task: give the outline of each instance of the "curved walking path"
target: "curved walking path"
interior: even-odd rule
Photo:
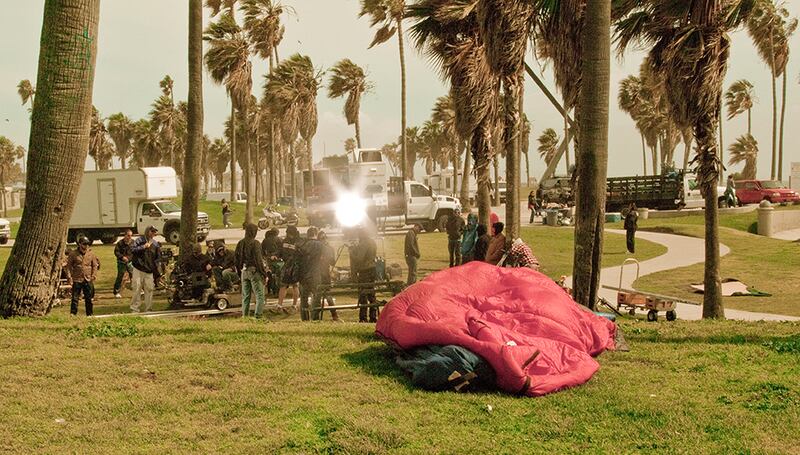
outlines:
[[[657,257],[640,263],[640,277],[654,273],[704,262],[704,242],[703,238],[698,238],[661,233],[639,231],[636,235],[638,239],[642,239],[663,245],[668,249],[667,253]],[[800,321],[800,317],[765,313],[760,313],[729,309],[725,309],[725,315],[727,319],[754,321],[758,320],[775,321]],[[689,320],[700,320],[702,315],[702,307],[698,305],[679,303],[676,310],[678,318]],[[615,266],[602,269],[601,274],[601,286],[605,285],[617,288],[619,283],[620,266]],[[622,288],[634,289],[632,285],[636,278],[636,265],[630,265],[625,268],[622,280]],[[599,295],[612,303],[616,302],[616,291],[602,288]],[[720,252],[721,256],[727,255],[731,250],[726,246],[720,243]],[[625,230],[608,229],[607,232],[625,235]],[[698,294],[698,300],[702,300],[702,295]],[[571,286],[571,276],[567,284]],[[702,275],[697,279],[702,282]]]

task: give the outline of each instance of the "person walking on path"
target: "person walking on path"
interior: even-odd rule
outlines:
[[[359,322],[363,323],[370,322],[377,322],[377,309],[374,305],[377,302],[373,285],[376,279],[376,259],[377,247],[376,243],[370,236],[366,228],[361,228],[358,233],[358,244],[350,249],[351,269],[355,272],[359,286],[359,297],[358,301],[359,309]],[[369,321],[367,318],[367,304],[374,306],[369,307]]]
[[[467,218],[467,223],[462,236],[461,245],[462,263],[466,263],[474,260],[474,250],[478,235],[477,233],[478,221],[477,215],[470,213]]]
[[[737,207],[737,200],[735,187],[735,183],[733,175],[729,175],[727,179],[725,192],[724,193],[724,198],[726,202],[728,207]]]
[[[256,304],[255,315],[257,319],[262,317],[263,309],[265,302],[265,283],[267,274],[261,252],[261,244],[256,238],[258,227],[252,223],[245,223],[245,238],[238,242],[235,252],[235,262],[236,268],[241,274],[242,300],[242,317],[248,317],[253,293],[255,295]]]
[[[225,199],[221,199],[221,207],[223,219],[223,224],[225,228],[229,228],[230,226],[230,215],[232,211],[228,203]]]
[[[332,284],[332,278],[331,274],[336,262],[336,254],[334,249],[329,243],[327,239],[327,235],[324,231],[320,231],[317,236],[321,246],[320,271],[320,284],[324,286],[328,286]],[[325,296],[324,299],[319,299],[323,310],[325,306],[335,306],[335,300],[329,296]],[[336,322],[340,321],[337,311],[334,308],[331,312],[332,320]]]
[[[624,228],[626,231],[626,241],[627,249],[631,254],[635,253],[635,234],[638,227],[638,214],[636,204],[632,202],[629,207],[624,222]]]
[[[114,297],[118,299],[122,297],[120,293],[124,277],[126,273],[131,277],[133,269],[131,262],[132,255],[131,248],[133,240],[132,237],[132,232],[129,228],[125,233],[124,237],[117,242],[114,250],[114,254],[117,260],[117,274],[113,289]]]
[[[448,237],[449,265],[451,267],[461,265],[462,261],[461,246],[461,240],[465,227],[465,222],[462,216],[456,215],[454,214],[449,217],[446,225],[446,230]]]
[[[130,305],[132,312],[140,312],[142,293],[144,291],[145,312],[152,311],[152,302],[153,292],[155,285],[155,276],[158,272],[158,260],[160,256],[160,243],[154,239],[159,230],[154,226],[149,226],[145,231],[144,235],[137,238],[133,243],[131,247],[133,258],[132,290],[133,294]]]
[[[529,224],[534,224],[534,218],[538,211],[537,202],[536,197],[534,191],[530,191],[528,198],[528,209],[531,211],[530,215]]]
[[[500,222],[497,222],[492,225],[493,236],[489,244],[485,262],[495,265],[499,263],[503,256],[505,251],[506,238],[503,233],[504,223]]]
[[[93,316],[94,283],[100,265],[97,257],[89,247],[90,241],[85,237],[81,237],[78,241],[78,248],[71,251],[67,260],[67,273],[68,281],[72,286],[70,313],[72,315],[77,315],[78,309],[78,302],[82,293],[84,298],[86,316]]]
[[[418,235],[421,230],[421,226],[417,224],[412,227],[407,233],[405,237],[404,248],[404,252],[406,263],[408,267],[408,272],[407,285],[414,284],[417,280],[417,268],[418,262],[421,257],[418,242]]]

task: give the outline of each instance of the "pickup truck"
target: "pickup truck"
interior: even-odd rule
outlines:
[[[390,177],[388,185],[388,191],[384,193],[386,198],[384,202],[373,196],[378,212],[378,221],[385,226],[403,227],[410,225],[421,225],[425,231],[430,232],[436,231],[445,232],[447,222],[450,216],[460,216],[461,206],[459,199],[449,196],[436,195],[432,189],[416,181],[404,181],[398,177]]]
[[[800,195],[795,191],[784,186],[780,181],[746,180],[735,181],[736,195],[742,205],[747,204],[759,203],[765,200],[771,203],[791,203],[800,201]]]
[[[10,222],[8,220],[0,218],[0,244],[6,244],[10,238],[11,234],[10,226]]]
[[[111,244],[128,229],[136,233],[143,233],[148,226],[155,226],[169,243],[176,244],[180,241],[180,230],[181,208],[172,199],[177,197],[177,180],[175,170],[169,167],[156,167],[124,170],[88,171],[84,173],[78,195],[76,205],[71,217],[67,234],[67,242],[73,242],[80,237],[86,237],[91,241],[100,240],[105,244]],[[207,214],[198,211],[197,236],[199,241],[203,241],[208,236],[210,228]]]
[[[688,208],[705,208],[705,201],[698,186],[694,175],[680,171],[664,175],[620,177],[611,177],[607,179],[607,187],[606,210],[610,212],[619,212],[634,201],[639,208],[646,207],[652,209],[666,210]],[[725,186],[717,186],[718,196],[717,205],[722,208],[727,204],[724,196]]]

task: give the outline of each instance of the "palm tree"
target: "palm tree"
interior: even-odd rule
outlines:
[[[581,46],[582,75],[583,79],[577,107],[579,113],[580,135],[579,147],[576,151],[577,170],[575,246],[573,266],[573,296],[576,302],[593,309],[597,300],[602,261],[605,215],[606,183],[608,152],[609,99],[610,83],[610,30],[611,0],[593,0],[587,2],[584,14],[584,27]]]
[[[530,137],[532,126],[530,121],[526,114],[523,111],[522,118],[522,128],[520,138],[520,145],[521,153],[524,154],[525,159],[526,179],[526,186],[530,185],[531,180],[530,173],[530,160],[529,156],[530,142]]]
[[[306,142],[304,150],[309,157],[308,163],[311,163],[311,140],[316,131],[318,118],[317,113],[316,97],[320,82],[321,74],[314,69],[311,58],[297,54],[282,62],[267,77],[264,87],[264,102],[272,112],[276,119],[280,119],[281,133],[285,143],[292,148],[299,133]],[[292,151],[290,156],[292,175],[296,172],[295,166],[298,156]],[[295,178],[292,178],[293,197],[297,197]]]
[[[407,140],[404,135],[407,130],[406,111],[406,77],[403,22],[406,8],[405,0],[361,0],[361,9],[359,17],[369,16],[372,28],[380,25],[369,48],[386,42],[397,33],[398,41],[401,76],[401,139],[400,143],[403,160],[402,176],[404,180],[413,180],[413,162],[410,166],[406,156]]]
[[[24,147],[16,145],[10,140],[4,136],[0,136],[0,203],[2,204],[3,216],[8,217],[6,198],[6,185],[10,179],[12,168],[14,167],[16,160],[21,159],[24,155],[25,150]]]
[[[88,154],[95,162],[95,170],[107,170],[110,166],[111,160],[113,156],[113,151],[106,126],[98,110],[93,105],[90,130],[89,149]]]
[[[159,132],[162,142],[162,147],[167,151],[166,158],[167,165],[174,168],[176,165],[175,152],[179,119],[180,114],[175,105],[173,91],[174,82],[168,74],[159,84],[163,94],[152,104],[152,108],[149,115],[153,124]]]
[[[52,306],[61,271],[57,263],[50,259],[63,257],[65,249],[65,232],[75,204],[83,170],[77,163],[84,163],[89,149],[89,135],[92,112],[92,95],[98,40],[99,0],[45,0],[37,84],[37,96],[32,115],[29,162],[26,183],[26,201],[18,234],[0,283],[0,317],[45,315]]]
[[[751,111],[754,104],[753,85],[745,79],[741,79],[732,84],[724,96],[727,109],[727,120],[731,120],[740,114],[747,112],[747,134],[751,136]]]
[[[722,82],[727,68],[730,45],[728,33],[746,21],[751,4],[749,0],[723,2],[719,0],[707,0],[683,3],[649,0],[638,4],[620,4],[615,12],[617,41],[621,51],[634,41],[648,46],[654,72],[664,75],[671,108],[671,115],[678,125],[692,125],[697,146],[696,164],[701,191],[705,199],[705,260],[703,318],[724,318],[721,294],[717,199],[717,183],[721,165],[718,152],[715,132],[721,105]]]
[[[331,74],[328,87],[329,92],[328,96],[333,99],[347,96],[344,108],[344,114],[348,124],[355,126],[356,141],[358,148],[362,147],[359,116],[361,98],[363,94],[369,92],[373,87],[371,83],[367,80],[366,75],[363,69],[348,59],[343,59],[336,64],[331,70]]]
[[[755,138],[749,133],[741,136],[733,143],[729,147],[730,154],[729,161],[729,165],[735,165],[744,162],[745,164],[742,174],[742,178],[746,180],[756,179],[757,169],[758,144]]]
[[[24,79],[18,84],[17,89],[23,105],[30,104],[29,112],[32,112],[34,102],[35,94],[36,93],[35,88],[28,79]],[[23,155],[23,170],[25,170],[25,158]]]
[[[121,163],[121,168],[126,170],[126,165],[130,152],[134,135],[134,123],[126,116],[122,112],[111,115],[108,119],[108,125],[107,127],[109,135],[114,143],[115,152]]]
[[[161,140],[157,129],[150,120],[142,119],[134,123],[133,128],[133,143],[131,157],[137,168],[146,167],[158,166],[162,160],[161,151]]]
[[[398,144],[405,138],[406,140],[407,148],[404,153],[401,154],[405,159],[404,167],[410,170],[413,177],[413,165],[417,162],[418,156],[423,154],[425,149],[425,140],[421,128],[415,126],[407,129],[404,136],[398,138]]]
[[[643,119],[644,115],[644,107],[648,100],[643,96],[644,89],[641,78],[631,75],[621,81],[618,93],[618,107],[624,112],[630,115],[636,124],[636,127],[640,134],[642,146],[643,168],[643,174],[647,176],[647,167],[646,146],[645,131]]]
[[[453,166],[453,189],[455,194],[459,187],[458,176],[461,167],[461,157],[464,142],[459,136],[458,131],[455,105],[450,94],[437,98],[431,114],[431,120],[441,125],[443,135],[445,142],[446,154],[452,162]],[[462,206],[468,209],[470,209],[468,188],[463,185],[464,179],[462,179],[462,183],[460,191],[460,198],[462,202]]]
[[[277,1],[269,0],[244,0],[241,8],[245,15],[244,28],[256,54],[269,62],[270,74],[277,63],[277,48],[283,37],[285,29],[281,24],[281,15],[288,11],[293,11],[290,7],[286,7]],[[278,190],[278,179],[273,171],[277,167],[278,144],[276,126],[276,120],[269,108],[262,103],[262,115],[269,131],[268,135],[269,151],[266,158],[267,167],[270,172],[269,188],[268,192],[270,203],[275,203]]]
[[[205,63],[213,82],[225,86],[232,103],[231,116],[234,124],[237,120],[237,111],[243,120],[248,117],[248,110],[252,87],[252,65],[250,61],[250,43],[230,12],[222,13],[217,23],[211,23],[205,32],[204,38],[209,44],[205,57]],[[252,187],[248,135],[243,135],[241,148],[244,152],[243,174],[245,186],[248,194],[245,217],[245,222],[252,222],[253,216],[253,201],[255,197]],[[231,149],[231,200],[236,192],[235,178],[236,172],[236,150],[237,144],[233,143]]]
[[[237,3],[237,0],[206,0],[206,6],[212,10],[212,15],[216,16],[218,14],[224,9],[232,13],[236,3]]]
[[[217,187],[218,191],[222,189],[224,174],[227,168],[230,153],[229,148],[229,144],[224,139],[216,138],[211,143],[207,151],[207,160],[209,168],[212,172],[216,181]]]
[[[520,143],[519,139],[522,129],[521,102],[523,94],[524,60],[527,50],[527,44],[531,34],[536,11],[533,2],[522,0],[481,0],[478,4],[478,13],[481,33],[486,41],[486,52],[490,69],[501,79],[504,93],[503,99],[504,125],[503,140],[506,159],[506,230],[509,241],[515,240],[520,234]]]
[[[499,92],[499,79],[492,76],[483,39],[480,30],[477,11],[473,8],[464,10],[455,8],[449,0],[422,0],[409,6],[408,16],[416,21],[412,31],[418,48],[426,51],[432,61],[440,66],[442,74],[450,82],[451,96],[454,104],[458,136],[469,140],[470,150],[477,178],[478,188],[477,200],[480,223],[488,225],[491,211],[490,188],[490,165],[495,152],[494,139],[496,133]],[[465,176],[469,175],[468,158],[465,162]]]
[[[772,86],[772,155],[771,178],[775,179],[781,171],[778,141],[777,94],[776,83],[777,78],[784,74],[784,107],[785,105],[785,72],[789,55],[789,38],[797,26],[797,19],[789,20],[789,13],[782,2],[777,4],[771,0],[755,0],[753,9],[747,21],[747,30],[761,58],[770,69]],[[782,108],[781,123],[783,123],[783,106]]]
[[[402,166],[401,156],[398,150],[398,143],[392,143],[390,144],[386,144],[381,148],[381,152],[384,157],[386,157],[387,161],[390,166],[393,175],[396,176],[398,171]]]
[[[537,139],[539,145],[537,149],[541,157],[547,166],[554,159],[560,143],[560,139],[556,131],[552,128],[546,128]]]

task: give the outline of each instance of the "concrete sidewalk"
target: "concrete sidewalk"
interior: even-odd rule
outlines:
[[[668,234],[638,231],[637,239],[643,239],[664,245],[668,250],[666,254],[640,263],[640,276],[691,265],[704,262],[704,239]],[[731,319],[751,321],[759,320],[774,321],[800,321],[800,317],[726,309],[725,314],[726,318]],[[697,320],[702,318],[702,309],[701,305],[683,304],[678,304],[676,311],[679,319]],[[616,266],[602,269],[601,274],[601,286],[605,285],[618,288],[620,278],[620,267]],[[633,289],[632,285],[636,278],[636,265],[630,265],[625,268],[622,280],[622,288]],[[602,288],[599,295],[612,303],[616,303],[616,291]],[[720,249],[721,256],[727,255],[731,251],[728,247],[721,244]],[[606,231],[624,235],[625,230],[611,230]],[[697,302],[702,302],[702,295],[697,294]],[[702,275],[697,277],[697,281],[702,282]],[[571,287],[571,276],[567,281]]]

